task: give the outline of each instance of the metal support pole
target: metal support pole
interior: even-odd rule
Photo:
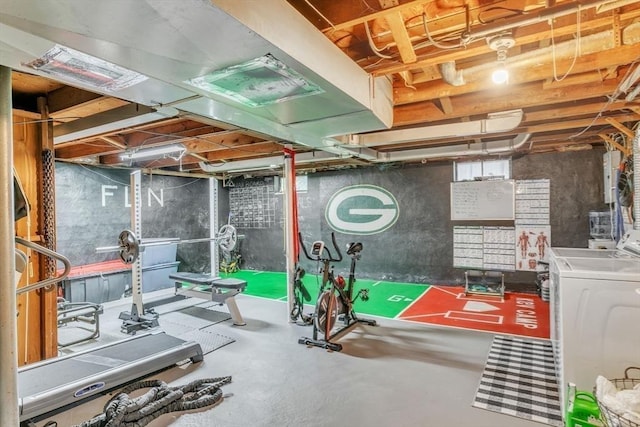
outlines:
[[[290,315],[294,307],[294,290],[295,272],[297,260],[295,258],[295,245],[297,245],[297,237],[294,231],[294,224],[295,178],[295,174],[293,173],[294,161],[291,155],[285,153],[284,168],[284,184],[285,218],[285,246],[287,290],[287,318],[289,322],[293,322]],[[286,148],[292,149],[289,144]]]
[[[14,206],[13,167],[12,103],[11,82],[11,69],[0,65],[0,206],[4,206],[7,212],[0,216],[0,256],[3,266],[0,270],[0,324],[0,352],[2,359],[0,366],[0,426],[19,426],[19,416],[17,382],[17,332],[15,266],[15,229]]]
[[[218,228],[218,181],[214,178],[209,178],[209,195],[210,229],[210,238],[212,239],[210,243],[210,252],[211,276],[215,277],[219,276],[219,261],[218,242],[216,239],[216,235]]]
[[[136,236],[141,240],[141,171],[138,170],[131,173],[130,178],[131,222],[132,229]],[[137,316],[144,316],[144,308],[142,298],[142,259],[143,255],[141,252],[139,258],[132,264],[132,300],[133,302],[131,315],[134,316],[134,311]]]

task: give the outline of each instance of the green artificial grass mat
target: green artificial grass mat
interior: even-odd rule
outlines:
[[[368,279],[361,279],[356,277],[354,296],[361,289],[365,288],[369,290],[369,301],[358,300],[354,307],[356,313],[372,315],[390,318],[394,318],[427,290],[430,285],[420,284],[380,281]],[[221,273],[221,277],[231,277],[247,281],[247,287],[244,294],[264,298],[286,301],[287,295],[286,272],[273,272],[246,270],[241,270],[234,273]],[[310,305],[308,312],[312,311],[317,298],[321,276],[307,273],[302,280],[311,297],[311,301],[305,301],[305,305]]]

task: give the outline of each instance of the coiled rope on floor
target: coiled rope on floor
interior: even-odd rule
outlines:
[[[164,414],[171,412],[193,410],[215,405],[222,400],[223,394],[220,387],[231,382],[232,376],[210,378],[197,380],[182,386],[170,387],[161,380],[149,380],[137,382],[125,387],[105,405],[103,413],[74,427],[142,427]],[[130,398],[128,394],[132,392],[144,388],[151,389],[137,398]]]

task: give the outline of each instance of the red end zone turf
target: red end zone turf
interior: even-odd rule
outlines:
[[[431,286],[425,294],[400,314],[397,318],[412,321],[444,326],[478,330],[489,332],[539,338],[549,338],[549,304],[536,295],[519,293],[506,293],[503,301],[498,297],[472,295],[464,296],[464,287]]]

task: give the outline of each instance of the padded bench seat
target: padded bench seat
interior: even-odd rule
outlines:
[[[206,274],[186,272],[169,273],[169,278],[175,281],[175,288],[176,294],[181,293],[191,296],[201,297],[209,297],[211,300],[220,304],[226,304],[232,317],[234,325],[241,326],[246,325],[241,315],[234,298],[238,294],[246,290],[247,282],[243,280],[234,278],[222,278]]]

